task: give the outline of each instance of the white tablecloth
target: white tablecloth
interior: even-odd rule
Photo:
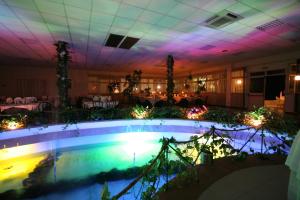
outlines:
[[[31,104],[14,104],[0,105],[0,110],[1,112],[10,108],[23,108],[29,110],[37,110],[39,105],[39,103],[33,103]]]
[[[291,172],[290,175],[288,193],[288,200],[300,200],[300,131],[298,131],[298,133],[296,136],[296,137],[293,142],[292,147],[288,156],[285,164],[289,167]]]

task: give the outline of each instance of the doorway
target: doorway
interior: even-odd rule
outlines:
[[[284,112],[285,92],[285,79],[286,79],[285,75],[279,74],[275,74],[277,75],[269,75],[265,76],[265,88],[264,92],[265,96],[264,101],[264,106],[279,112]]]
[[[282,96],[284,96],[285,82],[285,75],[278,75],[276,76],[267,76],[266,79],[265,96],[265,100],[275,100],[278,98],[280,98],[280,92]]]

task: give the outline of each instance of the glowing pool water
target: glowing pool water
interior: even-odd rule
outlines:
[[[0,151],[0,193],[13,189],[16,190],[23,188],[24,181],[37,165],[50,154],[58,157],[58,160],[52,160],[56,163],[47,172],[43,174],[43,181],[47,183],[53,183],[63,181],[71,182],[81,180],[88,181],[89,177],[93,176],[101,172],[106,172],[114,168],[121,170],[136,166],[141,166],[147,163],[159,150],[161,146],[158,140],[164,137],[174,137],[178,140],[188,140],[193,134],[202,134],[208,130],[213,124],[216,127],[223,128],[223,124],[218,124],[211,122],[203,122],[187,120],[120,120],[116,121],[106,121],[100,122],[82,123],[74,125],[58,125],[11,131],[0,133],[0,145],[2,148]],[[90,182],[82,187],[57,193],[49,193],[44,196],[39,196],[38,199],[83,199],[88,196],[92,199],[99,199],[100,189],[101,185]],[[118,193],[130,181],[121,181],[109,182],[109,189],[112,194]],[[243,140],[253,133],[254,129],[243,133],[235,133],[231,135],[235,139],[234,146],[241,146]],[[259,138],[254,138],[251,148],[260,149],[259,144],[255,145],[255,141],[259,141]],[[270,137],[266,132],[266,138]]]

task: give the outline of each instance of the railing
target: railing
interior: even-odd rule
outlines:
[[[160,180],[160,177],[165,176],[165,185],[159,190],[168,190],[169,176],[177,171],[172,171],[174,163],[170,162],[170,154],[172,150],[177,157],[179,163],[185,167],[181,172],[187,169],[191,173],[197,174],[197,178],[196,181],[199,181],[196,166],[199,162],[200,155],[202,158],[202,164],[212,164],[214,158],[228,156],[239,159],[245,159],[248,154],[258,154],[262,157],[267,154],[272,154],[276,153],[281,154],[287,154],[290,147],[290,141],[292,138],[288,139],[277,134],[269,133],[261,127],[261,128],[256,129],[249,127],[250,128],[232,129],[220,129],[212,126],[209,131],[199,136],[192,136],[190,140],[186,141],[177,141],[173,138],[164,138],[161,140],[162,144],[160,151],[145,167],[142,173],[120,192],[112,197],[109,196],[108,188],[103,190],[101,198],[102,200],[113,199],[118,199],[129,192],[138,182],[141,182],[140,194],[137,195],[140,199],[145,200],[156,199],[157,192],[159,191],[158,184]],[[238,146],[235,145],[235,138],[231,137],[230,132],[240,133],[244,131],[251,133],[244,142]],[[259,143],[260,149],[251,148],[250,144],[255,138]],[[270,134],[271,139],[266,140],[267,136],[266,134]],[[275,138],[276,142],[270,140]],[[196,154],[192,153],[196,150]],[[143,191],[141,190],[147,186]],[[179,171],[178,175],[181,175]]]

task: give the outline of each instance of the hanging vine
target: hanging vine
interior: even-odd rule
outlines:
[[[70,57],[68,49],[68,43],[64,41],[59,41],[53,45],[57,46],[56,47],[57,55],[57,66],[56,70],[57,80],[58,93],[59,97],[59,108],[64,109],[68,106],[69,102],[68,94],[68,90],[71,86],[71,81],[68,77],[68,62],[69,62],[71,57]]]
[[[173,94],[174,88],[175,84],[174,86],[173,75],[173,70],[174,60],[172,55],[168,55],[167,60],[167,101],[169,105],[172,105],[174,103]]]

